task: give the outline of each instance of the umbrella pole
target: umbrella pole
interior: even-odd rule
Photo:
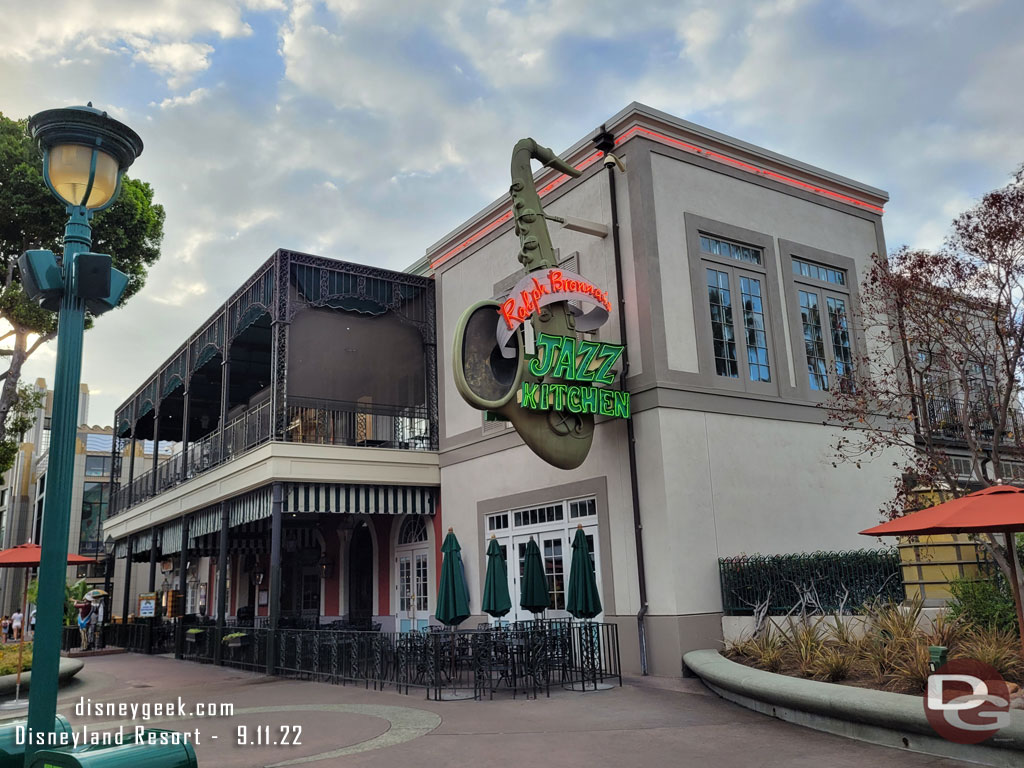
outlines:
[[[26,567],[25,576],[25,581],[23,593],[22,614],[22,625],[19,637],[18,659],[16,685],[16,693],[15,702],[20,702],[20,690],[23,660],[23,650],[24,646],[25,630],[29,623],[26,616],[27,602],[27,593],[29,573],[29,569]]]
[[[1015,605],[1018,624],[1018,631],[1021,642],[1022,655],[1024,653],[1024,607],[1022,607],[1022,601],[1020,585],[1018,577],[1018,567],[1015,540],[1015,534],[1008,531],[1005,535],[1006,539],[1007,557],[1011,574],[1011,584]]]

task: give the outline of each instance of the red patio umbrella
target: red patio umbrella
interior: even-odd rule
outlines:
[[[891,535],[925,535],[959,533],[994,533],[1001,532],[1005,534],[1011,585],[1021,637],[1022,652],[1024,652],[1024,613],[1019,582],[1014,532],[1024,531],[1024,489],[999,484],[887,522],[859,532],[864,535],[876,536]]]
[[[0,551],[0,568],[8,568],[23,567],[27,569],[33,567],[38,567],[41,559],[41,546],[34,543],[25,543]],[[25,634],[25,630],[29,623],[24,613],[27,607],[27,597],[28,575],[26,571],[25,591],[23,595],[22,616],[22,626],[19,640],[18,669],[16,685],[16,696],[15,703],[20,702],[20,688],[22,659]],[[96,563],[95,559],[72,553],[68,553],[67,564],[72,565]]]
[[[41,546],[34,543],[25,543],[0,551],[0,567],[39,567],[41,556]],[[77,554],[69,553],[67,559],[68,565],[89,564],[95,564],[98,560]]]

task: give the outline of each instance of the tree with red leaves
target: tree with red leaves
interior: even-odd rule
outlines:
[[[928,505],[928,490],[947,500],[993,484],[1024,482],[1024,411],[1020,405],[1024,375],[1024,169],[1022,165],[1008,185],[985,195],[978,204],[956,217],[944,246],[933,252],[903,247],[886,257],[875,255],[861,287],[860,323],[868,351],[859,356],[856,386],[832,393],[827,406],[830,422],[842,427],[834,462],[860,463],[882,455],[902,457],[894,462],[898,477],[893,497],[882,512],[888,519]],[[1006,548],[990,534],[977,537],[1005,575],[1009,573]]]

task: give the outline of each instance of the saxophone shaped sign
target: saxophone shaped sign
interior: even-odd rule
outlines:
[[[573,179],[582,175],[580,170],[528,137],[516,143],[511,160],[511,212],[520,245],[518,260],[525,272],[511,292],[499,300],[483,299],[468,307],[457,322],[453,341],[452,368],[455,387],[470,406],[511,423],[525,444],[540,458],[559,469],[571,470],[583,465],[593,444],[596,417],[630,417],[629,393],[607,388],[614,380],[613,368],[623,355],[623,346],[576,338],[579,333],[597,329],[608,319],[612,306],[607,293],[587,278],[558,266],[531,165],[534,160]],[[536,350],[526,350],[532,339]]]

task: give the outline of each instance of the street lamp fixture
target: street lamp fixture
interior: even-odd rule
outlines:
[[[114,554],[115,546],[115,541],[112,536],[108,534],[104,542],[103,548],[105,555],[109,558]]]
[[[110,255],[89,253],[92,216],[113,204],[119,192],[123,174],[142,151],[143,144],[135,131],[90,106],[47,110],[30,117],[29,129],[43,155],[43,178],[52,194],[65,206],[70,218],[66,227],[63,264],[48,250],[27,250],[19,259],[22,283],[29,297],[46,309],[58,311],[68,281],[73,295],[84,300],[90,313],[100,314],[116,306],[127,284],[128,277],[111,266]]]
[[[86,310],[96,315],[117,306],[129,278],[111,266],[111,256],[91,253],[93,215],[115,203],[124,173],[141,153],[144,145],[136,132],[91,106],[47,110],[32,116],[27,127],[43,156],[43,174],[46,185],[68,212],[62,258],[46,250],[27,251],[17,260],[22,284],[27,296],[46,309],[59,312],[47,495],[44,501],[33,674],[27,728],[39,735],[53,731],[56,707],[70,519],[84,328]],[[29,743],[25,751],[28,757],[38,748]],[[104,551],[113,544],[108,536]]]
[[[47,110],[36,114],[29,120],[29,129],[43,152],[43,177],[50,191],[69,208],[83,207],[94,213],[109,207],[117,197],[123,173],[142,152],[143,142],[134,131],[92,106],[91,101],[88,105]]]

